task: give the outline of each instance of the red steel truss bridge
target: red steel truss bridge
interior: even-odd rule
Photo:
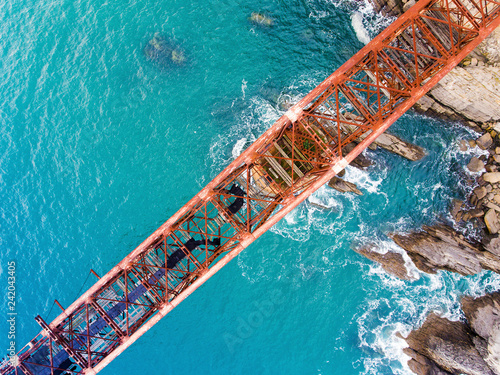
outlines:
[[[245,248],[344,168],[480,43],[492,31],[500,25],[500,0],[420,0],[274,123],[269,129],[174,215],[49,324],[39,316],[35,318],[42,328],[41,332],[13,357],[7,358],[0,364],[0,373],[8,375],[37,375],[96,374]]]

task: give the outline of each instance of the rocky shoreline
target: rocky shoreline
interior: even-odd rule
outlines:
[[[403,351],[411,358],[408,363],[411,370],[417,374],[434,375],[468,374],[475,375],[496,375],[500,373],[500,291],[477,298],[464,296],[460,302],[466,321],[451,321],[432,313],[427,318],[421,327],[411,332],[405,339],[409,346]]]
[[[380,264],[386,272],[405,280],[413,280],[406,263],[408,257],[416,268],[425,273],[435,273],[442,270],[458,273],[462,275],[474,275],[486,269],[500,274],[500,27],[491,35],[414,106],[414,110],[421,113],[463,123],[481,134],[477,139],[461,142],[459,146],[462,152],[476,147],[481,150],[482,156],[471,158],[466,167],[472,176],[470,183],[473,190],[465,200],[450,202],[450,212],[453,222],[441,222],[417,228],[410,233],[389,233],[388,235],[408,256],[392,251],[383,253],[372,244],[356,249],[358,253]],[[413,330],[405,339],[408,345],[404,351],[410,358],[408,365],[413,372],[419,375],[469,374],[474,375],[500,375],[500,291],[477,298],[464,296],[460,302],[466,321],[452,321],[431,313],[420,328]],[[413,0],[372,0],[375,10],[387,16],[398,16],[414,4]],[[464,236],[466,229],[474,231],[474,236]]]

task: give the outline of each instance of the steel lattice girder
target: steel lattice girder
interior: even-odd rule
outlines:
[[[500,2],[489,0],[421,0],[294,106],[244,152],[193,198],[122,261],[96,283],[49,325],[37,317],[43,331],[18,353],[18,365],[4,361],[0,367],[1,374],[19,375],[96,374],[139,337],[257,238],[346,166],[481,42],[492,31],[500,24]],[[359,142],[357,146],[346,148],[354,141]]]

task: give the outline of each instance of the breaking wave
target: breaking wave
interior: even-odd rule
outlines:
[[[367,30],[364,26],[363,23],[363,14],[360,12],[354,12],[351,16],[351,22],[354,30],[359,41],[360,41],[365,44],[369,43],[371,39]]]

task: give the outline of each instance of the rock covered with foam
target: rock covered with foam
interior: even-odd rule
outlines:
[[[355,249],[355,251],[373,261],[379,263],[386,272],[404,280],[413,280],[409,273],[407,268],[406,268],[404,259],[402,254],[394,252],[389,250],[385,253],[381,253],[375,250],[374,246],[366,246],[361,248]]]

